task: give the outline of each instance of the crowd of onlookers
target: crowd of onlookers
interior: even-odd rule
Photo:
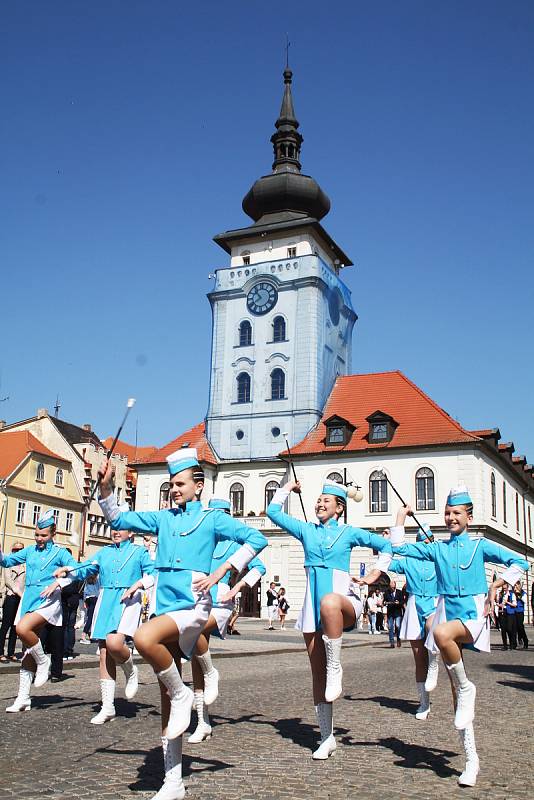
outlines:
[[[407,596],[404,588],[398,589],[395,581],[391,581],[389,588],[377,587],[370,587],[366,598],[362,597],[364,609],[359,627],[363,629],[367,623],[369,635],[388,633],[390,647],[401,647],[400,632],[401,624],[407,600]]]
[[[528,603],[527,594],[519,580],[513,587],[505,583],[497,596],[494,608],[494,623],[500,630],[504,650],[515,650],[521,644],[525,650],[529,644],[524,625],[525,607]],[[534,588],[533,586],[532,603],[534,612]]]

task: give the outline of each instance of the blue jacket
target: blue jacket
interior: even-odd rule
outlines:
[[[453,535],[450,539],[429,544],[423,542],[393,546],[393,553],[434,562],[436,570],[438,594],[460,597],[487,593],[488,589],[484,564],[488,562],[508,566],[516,565],[523,569],[528,569],[528,562],[509,550],[496,544],[485,538],[471,539],[465,529],[461,534]]]
[[[128,539],[118,545],[112,544],[103,547],[89,560],[80,565],[74,574],[81,579],[98,574],[101,588],[128,588],[145,574],[152,574],[154,570],[154,562],[146,548],[133,544]]]
[[[209,573],[213,572],[226,561],[239,549],[238,543],[234,542],[222,541],[217,544],[213,556]],[[255,556],[248,564],[248,576],[254,569],[258,579],[266,573],[266,569],[262,561]],[[228,585],[231,577],[231,571],[227,571],[223,578],[220,580],[218,585],[213,586],[211,590],[212,600],[215,606],[217,602],[218,586],[223,583]]]
[[[26,563],[26,576],[25,587],[21,607],[21,616],[40,607],[45,601],[39,594],[49,585],[55,581],[54,572],[60,567],[65,566],[69,567],[76,566],[76,562],[70,553],[63,547],[56,544],[52,541],[48,541],[43,549],[39,549],[36,545],[29,546],[16,553],[4,556],[0,561],[0,567],[10,567],[21,563]]]
[[[422,561],[410,557],[406,558],[394,558],[388,568],[388,572],[392,572],[398,574],[404,574],[406,577],[406,590],[408,594],[423,597],[434,597],[438,596],[436,569],[433,563]]]
[[[305,522],[292,517],[282,511],[282,504],[271,502],[267,509],[267,516],[280,527],[302,542],[305,556],[304,567],[311,567],[322,566],[349,572],[351,551],[355,546],[369,547],[382,552],[392,553],[390,542],[380,535],[341,523],[332,518],[324,525],[320,523]]]

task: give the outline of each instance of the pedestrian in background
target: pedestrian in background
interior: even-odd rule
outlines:
[[[528,640],[524,625],[524,610],[527,599],[526,593],[523,589],[520,580],[514,586],[514,592],[516,599],[515,619],[516,625],[517,639],[520,644],[522,644],[524,649],[528,649]]]
[[[389,589],[385,590],[384,601],[386,603],[388,624],[389,641],[391,649],[395,647],[395,637],[396,639],[397,647],[401,648],[400,630],[403,613],[403,594],[401,590],[396,588],[396,582],[392,579]]]
[[[268,590],[267,591],[267,610],[268,614],[269,624],[268,630],[274,630],[273,621],[278,614],[278,593],[276,589],[276,585],[274,581],[271,582]]]
[[[285,596],[285,588],[281,587],[278,593],[278,611],[280,623],[280,629],[283,630],[285,629],[285,620],[290,606],[289,605]]]
[[[100,583],[97,575],[92,575],[87,577],[84,583],[83,596],[85,615],[83,630],[82,635],[78,644],[89,644],[94,612],[100,588]]]

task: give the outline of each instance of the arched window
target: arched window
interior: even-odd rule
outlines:
[[[57,469],[56,471],[56,475],[55,482],[56,486],[63,486],[63,470],[61,469]]]
[[[271,376],[271,400],[280,400],[285,398],[285,376],[284,371],[278,368],[272,371]]]
[[[506,499],[507,501],[506,492],[506,484],[504,480],[503,483],[502,487],[503,505],[503,521],[505,525],[507,522],[507,504]]]
[[[244,502],[244,488],[242,484],[238,483],[233,483],[230,488],[230,500],[232,508],[232,512],[233,516],[243,516]]]
[[[159,492],[159,509],[169,509],[172,505],[172,501],[170,495],[170,482],[164,482],[161,486]]]
[[[44,464],[40,462],[37,466],[36,479],[39,481],[44,481],[45,479],[45,471]]]
[[[496,518],[497,514],[497,510],[496,487],[496,482],[495,475],[492,471],[490,480],[491,488],[491,498],[492,518]]]
[[[369,481],[370,511],[373,513],[388,511],[388,505],[387,482],[381,471],[374,471],[371,475]]]
[[[279,487],[279,483],[275,481],[269,481],[265,487],[265,511],[272,500],[276,491]]]
[[[284,318],[281,316],[276,316],[273,321],[273,342],[282,342],[286,340],[286,324]]]
[[[343,478],[341,474],[337,472],[332,472],[327,476],[327,480],[343,484]]]
[[[249,320],[245,320],[240,323],[239,330],[239,346],[247,346],[252,344],[252,326]]]
[[[242,372],[237,377],[237,403],[249,403],[251,399],[251,381],[249,373]]]
[[[434,475],[432,470],[428,468],[421,468],[416,473],[416,510],[435,510],[435,496]]]

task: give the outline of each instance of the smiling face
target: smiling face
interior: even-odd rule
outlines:
[[[118,544],[128,539],[130,535],[130,530],[111,530],[111,536],[113,543]]]
[[[55,533],[55,526],[51,525],[43,529],[35,528],[34,535],[36,544],[38,549],[42,549],[46,546],[47,542],[52,541],[53,537]]]
[[[460,505],[454,506],[446,505],[445,508],[444,518],[446,527],[452,535],[459,535],[467,528],[472,519],[472,514],[467,509],[466,505]]]
[[[325,523],[329,520],[333,518],[337,519],[343,513],[344,507],[337,496],[329,494],[321,494],[317,500],[315,506],[315,513],[317,518],[321,523]]]
[[[198,499],[204,487],[204,482],[200,480],[193,480],[193,470],[190,467],[176,474],[170,478],[170,495],[175,505],[184,505],[188,502]]]

